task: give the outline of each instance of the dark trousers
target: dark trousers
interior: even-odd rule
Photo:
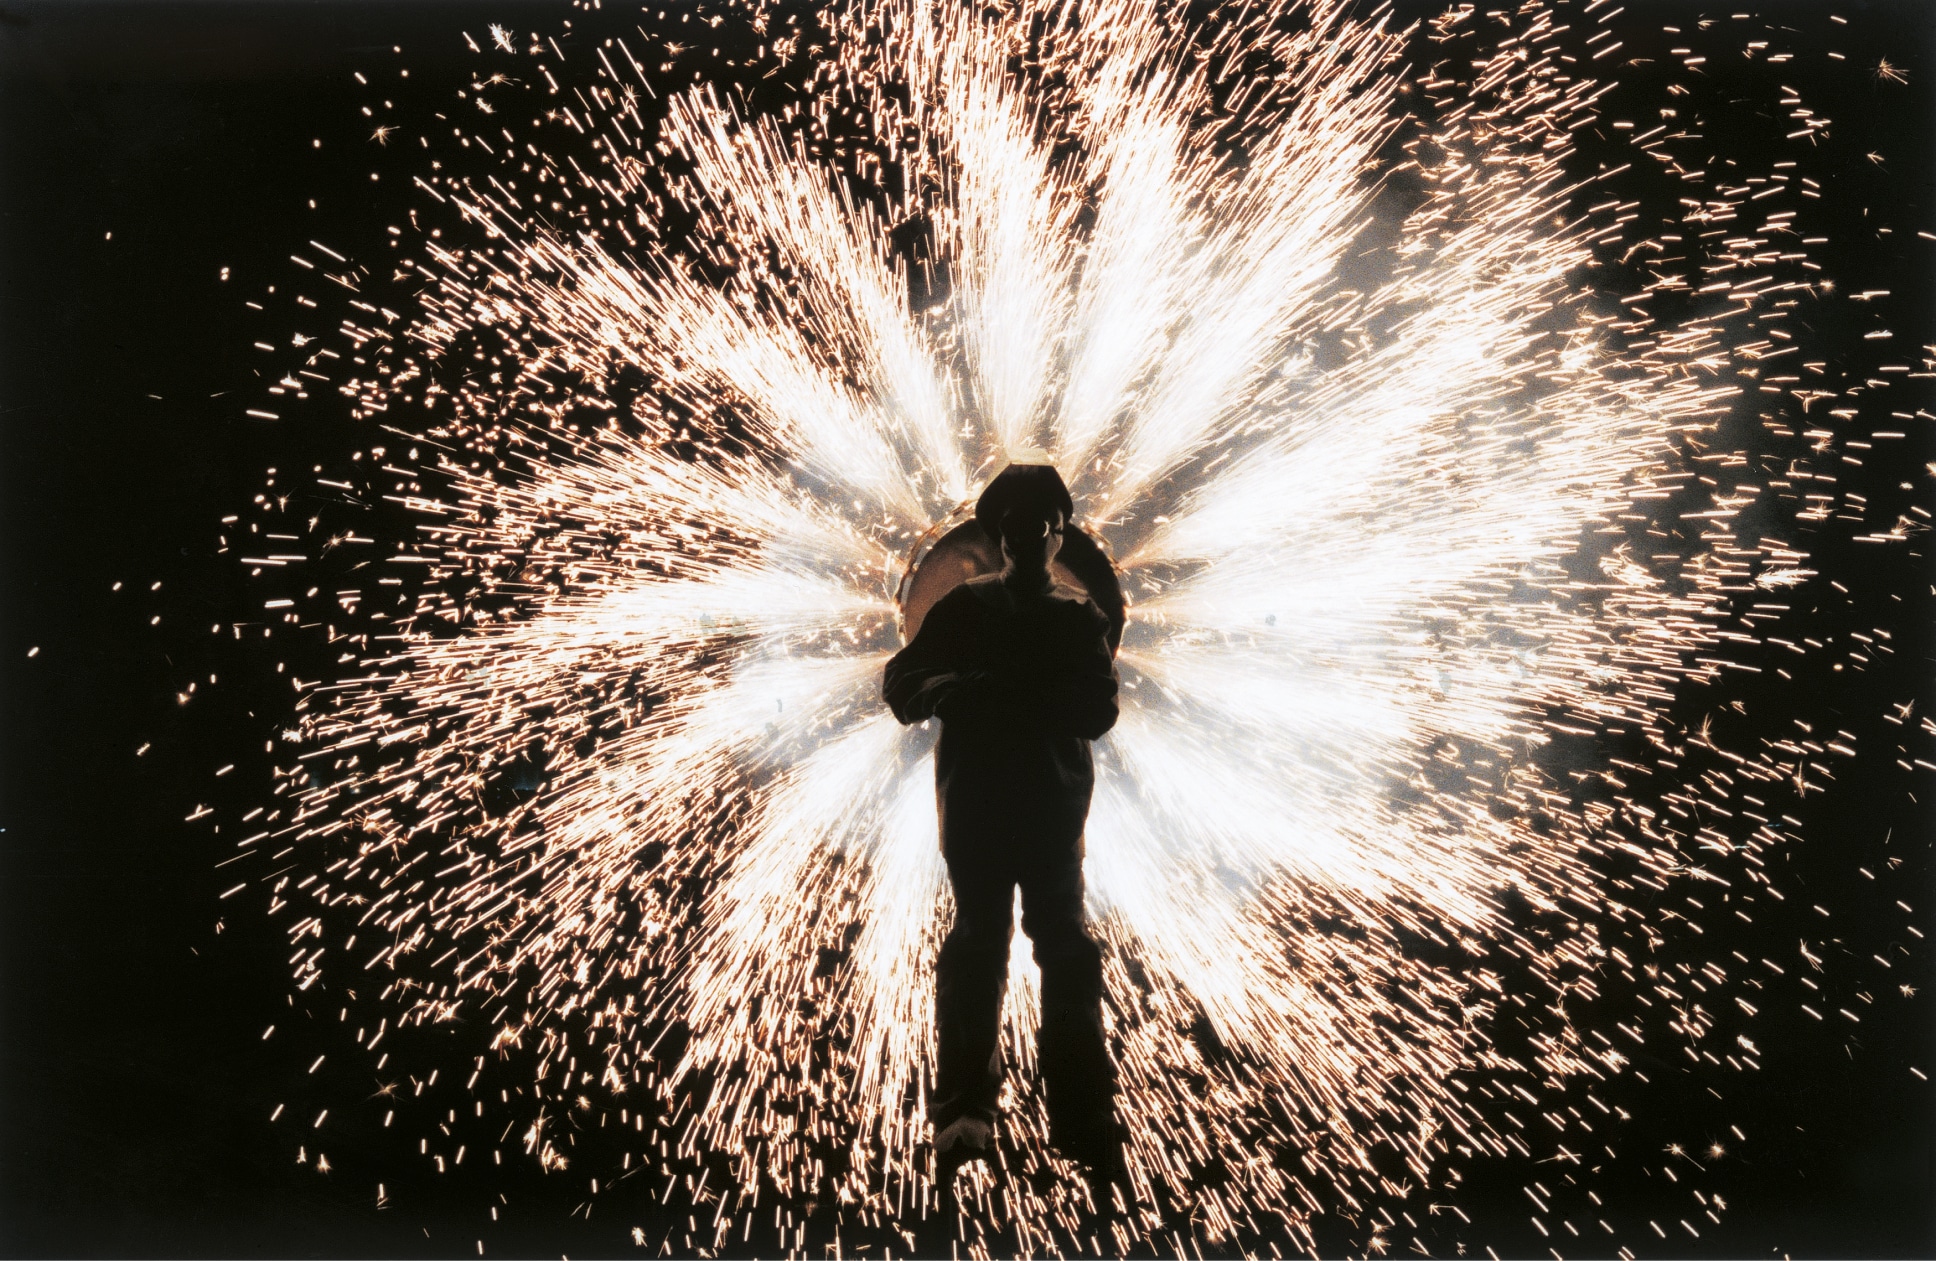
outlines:
[[[938,1129],[966,1114],[994,1121],[1001,1079],[1000,1016],[1008,969],[1014,890],[1020,886],[1023,907],[1022,922],[1042,974],[1038,1057],[1057,1143],[1078,1142],[1111,1120],[1116,1074],[1106,1046],[1101,1019],[1102,980],[1101,953],[1084,922],[1081,837],[1026,835],[996,826],[945,827],[943,849],[956,904],[955,922],[941,949],[937,965],[938,1067],[934,1119]]]

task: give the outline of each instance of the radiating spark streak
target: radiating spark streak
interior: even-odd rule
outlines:
[[[1388,131],[1390,80],[1367,84],[1368,70],[1380,60],[1362,38],[1327,40],[1305,66],[1307,92],[1233,191],[1218,200],[1217,225],[1180,283],[1201,289],[1173,353],[1163,358],[1167,371],[1152,384],[1152,398],[1125,432],[1121,457],[1126,466],[1097,510],[1104,516],[1124,508],[1211,436],[1250,378],[1266,369],[1265,355],[1310,308],[1310,303],[1358,226],[1363,203],[1346,192],[1363,173],[1376,145]],[[1317,133],[1326,138],[1320,146],[1308,142]],[[1341,59],[1356,54],[1348,69]]]
[[[1201,230],[1192,224],[1179,183],[1185,132],[1171,121],[1141,113],[1105,131],[1104,187],[1077,303],[1077,345],[1054,440],[1068,468],[1082,470],[1160,347],[1187,297],[1183,274],[1190,243]]]
[[[891,1147],[921,1142],[917,1115],[897,1106],[918,1078],[931,1072],[932,1051],[926,975],[939,944],[939,919],[934,910],[942,904],[946,877],[937,847],[929,843],[936,834],[937,813],[925,757],[915,756],[916,773],[903,775],[898,792],[890,801],[872,861],[875,873],[857,921],[864,927],[855,943],[852,998],[858,1035],[854,1058],[861,1068],[854,1092],[856,1104],[868,1115],[878,1115],[889,1130]]]
[[[772,239],[784,250],[790,273],[812,289],[812,301],[781,300],[784,324],[811,329],[868,365],[869,390],[893,416],[882,433],[905,433],[918,445],[900,474],[904,483],[929,473],[940,481],[926,488],[928,512],[946,508],[968,496],[969,486],[952,429],[949,401],[931,351],[902,301],[907,278],[882,248],[885,238],[869,207],[855,205],[787,145],[768,120],[753,120],[734,135],[726,129],[727,115],[709,101],[706,109],[684,98],[673,105],[663,132],[693,158],[697,176],[707,188],[733,191],[717,207],[748,239]]]
[[[959,172],[954,186],[954,233],[964,274],[960,299],[963,334],[975,374],[975,401],[986,425],[1005,450],[1031,446],[1064,306],[1069,269],[1067,225],[1073,204],[1055,185],[1047,155],[1031,136],[1033,130],[992,66],[977,65],[951,93],[943,116],[953,129],[952,146]]]

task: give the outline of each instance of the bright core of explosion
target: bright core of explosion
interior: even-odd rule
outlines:
[[[393,560],[425,571],[417,621],[305,705],[302,745],[336,760],[299,790],[305,836],[356,841],[338,880],[375,882],[357,923],[413,1022],[470,1013],[554,1075],[696,1098],[692,1142],[737,1154],[743,1178],[806,1187],[818,1142],[852,1149],[841,1200],[892,1214],[933,1202],[924,1142],[933,954],[948,921],[925,729],[899,729],[877,697],[910,547],[1022,448],[1049,452],[1129,592],[1121,724],[1101,742],[1087,867],[1139,1187],[1185,1183],[1205,1151],[1232,1153],[1229,1185],[1198,1195],[1213,1233],[1262,1206],[1290,1222],[1367,1170],[1370,1145],[1391,1145],[1420,1179],[1438,1152],[1508,1147],[1450,1079],[1489,1057],[1495,974],[1435,967],[1407,943],[1491,943],[1561,995],[1589,980],[1608,903],[1594,861],[1610,845],[1668,867],[1647,836],[1613,836],[1554,787],[1538,756],[1553,732],[1653,732],[1741,561],[1714,559],[1668,577],[1604,526],[1675,486],[1674,436],[1713,423],[1731,392],[1702,372],[1723,334],[1715,320],[1629,339],[1589,302],[1579,275],[1606,220],[1576,213],[1562,163],[1598,89],[1537,52],[1537,33],[1500,46],[1396,158],[1403,36],[1328,3],[1256,13],[1204,42],[1140,0],[1025,1],[999,17],[894,0],[854,12],[808,107],[765,115],[702,87],[674,98],[653,128],[639,114],[643,69],[617,44],[571,120],[599,160],[588,168],[539,153],[518,180],[424,186],[478,227],[480,246],[420,240],[428,288],[402,339],[372,318],[360,336],[389,366],[352,387],[365,414],[413,401],[432,407],[420,540]],[[1015,952],[1008,1166],[979,1176],[1018,1218],[1065,1225],[1084,1191],[1025,1188],[1052,1160],[1029,1066],[1033,966]],[[1622,1057],[1561,1020],[1533,1043],[1543,1073],[1616,1072]],[[1310,1151],[1302,1173],[1237,1157],[1266,1131]],[[484,787],[522,772],[532,787],[507,809],[485,808]],[[1513,917],[1521,904],[1561,917],[1564,930],[1535,942]],[[547,1164],[565,1159],[536,1124],[526,1143]],[[1401,206],[1384,174],[1398,161],[1414,182]],[[683,1030],[676,1063],[654,1058],[670,1027]],[[674,243],[655,235],[675,213],[692,226]]]

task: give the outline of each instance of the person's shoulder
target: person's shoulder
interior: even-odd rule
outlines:
[[[1052,581],[1046,597],[1059,604],[1081,605],[1093,603],[1085,589],[1078,585],[1062,581],[1058,578]]]
[[[1048,596],[1059,616],[1088,627],[1107,627],[1108,618],[1085,590],[1068,584],[1058,582],[1052,586]]]
[[[970,578],[959,585],[952,594],[959,596],[966,603],[976,605],[982,608],[1004,612],[1012,611],[1015,602],[1003,583],[1000,573]]]
[[[975,584],[984,580],[977,578],[960,583],[950,589],[937,599],[925,616],[924,623],[933,622],[939,625],[970,621],[982,615],[981,610],[987,604],[987,596],[972,589]]]
[[[930,616],[939,612],[957,612],[975,603],[973,593],[968,590],[968,584],[964,582],[953,587],[940,596],[930,608]]]

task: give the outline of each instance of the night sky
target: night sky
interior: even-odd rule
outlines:
[[[209,636],[251,593],[233,558],[216,555],[219,519],[244,510],[271,467],[306,469],[369,438],[329,390],[278,422],[249,418],[274,370],[253,344],[293,326],[265,291],[300,279],[288,256],[311,241],[374,252],[410,200],[408,158],[372,146],[354,71],[408,64],[421,85],[460,83],[475,65],[459,31],[556,25],[564,6],[455,3],[0,3],[0,715],[0,1251],[12,1256],[474,1256],[481,1237],[490,1255],[633,1254],[628,1228],[657,1225],[657,1205],[600,1203],[587,1218],[576,1179],[548,1178],[522,1165],[439,1176],[421,1167],[412,1135],[369,1127],[329,1141],[331,1172],[317,1172],[312,1138],[268,1119],[278,1102],[367,1100],[369,1072],[345,1056],[314,1077],[306,1071],[336,1020],[326,993],[289,996],[286,936],[249,897],[226,900],[234,842],[185,817],[202,802],[224,811],[261,796],[290,690],[275,663],[302,647],[234,650]],[[1759,1025],[1760,1071],[1711,1075],[1641,1053],[1649,1081],[1621,1142],[1626,1213],[1685,1199],[1655,1173],[1664,1144],[1728,1141],[1710,1183],[1730,1201],[1721,1226],[1660,1241],[1655,1256],[1936,1255],[1936,1172],[1931,1085],[1931,981],[1929,894],[1935,776],[1896,759],[1936,761],[1936,740],[1883,721],[1888,703],[1933,703],[1928,541],[1868,547],[1828,524],[1808,543],[1820,571],[1849,590],[1813,624],[1890,630],[1895,651],[1858,670],[1829,672],[1827,654],[1796,678],[1862,749],[1808,805],[1805,838],[1784,860],[1827,917],[1792,899],[1706,949],[1792,955],[1799,936],[1830,952],[1825,988],[1875,993],[1858,1025],[1814,1022],[1772,999]],[[1894,356],[1935,340],[1936,196],[1936,13],[1920,2],[1704,6],[1629,2],[1634,56],[1665,40],[1658,27],[1753,9],[1801,55],[1784,68],[1714,64],[1704,109],[1725,146],[1730,112],[1766,109],[1790,84],[1834,124],[1820,154],[1823,261],[1843,292],[1888,288],[1886,300],[1821,303],[1806,331],[1818,356],[1857,361],[1878,318],[1894,330]],[[1520,1168],[1473,1166],[1455,1200],[1503,1255],[1599,1255],[1597,1242],[1546,1241],[1528,1228]],[[1843,472],[1881,524],[1931,496],[1932,422],[1915,417],[1904,440]],[[1898,383],[1884,412],[1936,411],[1926,379]],[[674,74],[717,76],[700,48]],[[1738,683],[1749,716],[1772,682]],[[1882,58],[1908,72],[1906,84],[1870,72]]]

